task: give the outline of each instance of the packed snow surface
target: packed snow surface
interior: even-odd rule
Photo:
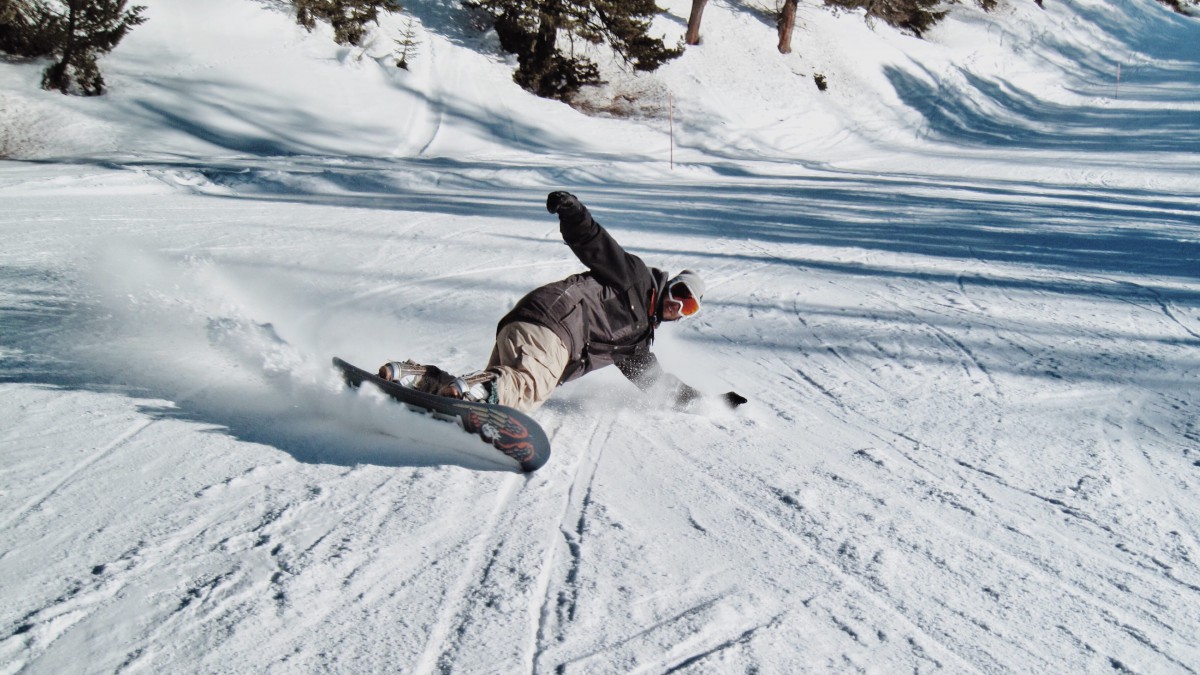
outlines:
[[[701,43],[653,75],[631,76],[605,60],[610,84],[587,95],[595,116],[524,93],[510,81],[514,63],[449,0],[412,0],[357,49],[335,46],[327,28],[307,34],[275,0],[144,0],[147,19],[102,63],[111,91],[89,100],[39,91],[42,62],[0,61],[0,293],[0,673],[404,672],[409,673],[1198,672],[1200,664],[1200,23],[1151,1],[1004,0],[992,14],[962,3],[924,41],[818,4],[802,4],[793,55],[779,55],[772,23],[750,4],[709,3]],[[658,268],[700,270],[709,289],[699,316],[661,329],[654,348],[668,370],[713,396],[733,389],[752,401],[734,412],[712,402],[682,413],[647,398],[611,368],[563,387],[536,416],[554,444],[551,462],[533,475],[456,427],[403,409],[373,391],[347,392],[328,364],[335,354],[364,367],[406,357],[466,373],[486,363],[496,322],[528,289],[581,270],[542,205],[549,190],[571,189],[629,250]],[[421,46],[408,71],[395,68],[392,50],[411,16]],[[655,27],[672,43],[682,34],[691,3],[672,0]]]

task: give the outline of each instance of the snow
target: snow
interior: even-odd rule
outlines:
[[[327,28],[305,33],[275,0],[145,0],[147,21],[101,62],[111,93],[93,100],[38,91],[42,63],[0,61],[0,331],[0,673],[127,672],[1196,672],[1200,663],[1200,271],[1200,25],[1150,0],[1006,2],[990,15],[965,2],[923,40],[814,4],[801,6],[793,55],[778,55],[773,27],[747,5],[712,2],[705,12],[703,43],[652,75],[633,78],[614,69],[596,104],[638,93],[634,117],[589,116],[523,92],[510,81],[514,61],[463,21],[455,3],[413,0],[358,49],[335,46]],[[530,288],[580,270],[542,206],[547,190],[572,189],[624,245],[656,267],[700,269],[710,287],[700,316],[662,329],[654,349],[669,370],[711,395],[734,389],[752,401],[734,413],[712,402],[686,414],[654,405],[611,368],[567,385],[536,415],[555,447],[551,462],[533,475],[449,425],[398,408],[376,392],[345,392],[328,364],[334,354],[366,367],[405,357],[467,372],[485,363],[496,321]],[[406,73],[389,54],[411,15],[423,44]],[[671,42],[683,34],[690,3],[671,0],[658,26]]]

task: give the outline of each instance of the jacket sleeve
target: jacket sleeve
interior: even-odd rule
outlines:
[[[669,404],[679,410],[684,410],[690,407],[693,402],[702,397],[701,392],[683,382],[679,378],[664,371],[653,353],[647,351],[617,361],[616,364],[623,374],[642,390],[654,398]]]
[[[569,206],[563,208],[558,212],[561,236],[578,258],[595,276],[603,285],[624,289],[644,274],[648,275],[648,269],[641,259],[627,252],[591,215],[587,208],[576,200]]]

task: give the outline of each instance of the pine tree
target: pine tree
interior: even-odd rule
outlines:
[[[398,54],[396,66],[402,69],[408,69],[410,59],[416,55],[420,42],[416,35],[416,31],[414,27],[414,20],[409,17],[402,35],[400,39],[395,40],[399,54]]]
[[[367,23],[377,23],[381,11],[399,11],[401,7],[397,0],[295,0],[294,4],[297,12],[297,22],[310,31],[314,30],[318,20],[328,21],[334,29],[336,43],[358,46],[368,31]]]
[[[56,12],[43,0],[0,0],[0,52],[25,57],[36,57],[47,56],[55,52],[56,47],[63,39],[62,32],[65,28],[65,22],[62,16]]]
[[[1200,5],[1200,1],[1196,0],[1157,0],[1161,3],[1169,7],[1174,11],[1185,16],[1195,16],[1194,12],[1188,8],[1188,4],[1195,6]]]
[[[467,5],[491,14],[503,50],[517,55],[518,67],[513,79],[524,88],[544,97],[567,100],[583,86],[600,82],[598,66],[585,56],[564,53],[559,44],[560,34],[570,46],[576,39],[595,44],[605,43],[634,70],[653,71],[666,62],[682,54],[682,47],[667,48],[662,40],[648,35],[651,19],[661,11],[652,0],[552,0],[540,2],[533,0],[471,0]]]
[[[868,17],[877,18],[895,27],[908,30],[919,37],[945,16],[946,11],[935,11],[933,8],[941,4],[941,0],[825,0],[825,4],[852,9],[865,9]]]
[[[48,67],[43,75],[42,88],[49,90],[57,90],[65,94],[71,93],[75,84],[86,97],[104,94],[105,83],[96,60],[101,55],[111,52],[131,29],[145,21],[141,14],[145,6],[127,7],[127,0],[65,0],[66,15],[61,15],[63,26],[53,50],[60,55],[57,62]]]
[[[0,0],[0,51],[12,54],[24,55],[21,46],[21,35],[28,31],[29,22],[25,14],[26,8],[14,0]]]
[[[664,63],[681,55],[682,47],[667,48],[661,38],[653,38],[648,35],[652,19],[662,11],[653,0],[591,0],[584,7],[586,13],[578,31],[579,35],[596,43],[606,41],[627,64],[640,71],[653,71]]]

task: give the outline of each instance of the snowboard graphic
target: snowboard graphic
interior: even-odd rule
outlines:
[[[397,401],[439,418],[457,422],[465,431],[473,434],[519,463],[523,471],[532,472],[544,465],[550,458],[550,444],[543,430],[531,417],[517,410],[504,406],[460,400],[425,393],[382,379],[375,374],[359,368],[335,356],[332,362],[339,370],[348,386],[358,388],[364,382],[369,382]]]

